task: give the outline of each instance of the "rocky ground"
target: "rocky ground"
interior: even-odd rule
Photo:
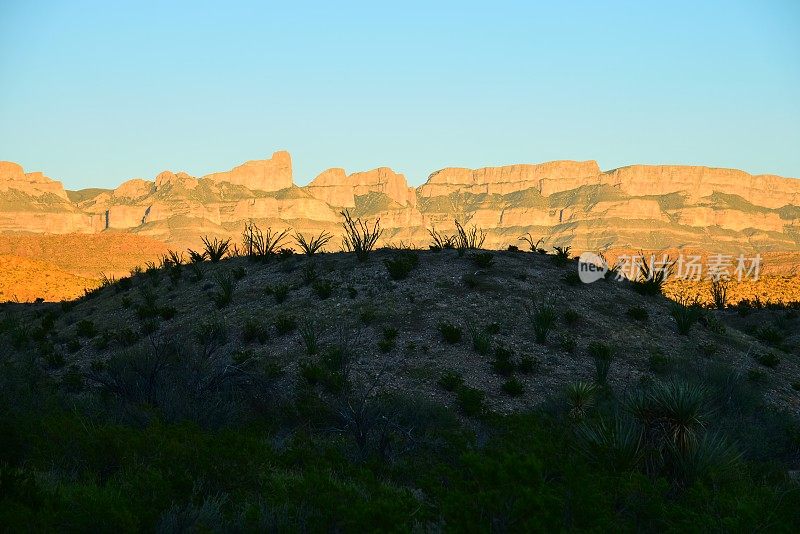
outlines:
[[[45,359],[56,374],[81,372],[90,386],[103,365],[122,352],[148,351],[170,339],[201,353],[212,352],[219,365],[253,365],[274,367],[283,388],[293,388],[323,367],[326,347],[344,346],[350,356],[347,370],[362,383],[421,395],[452,406],[457,400],[438,383],[450,371],[462,377],[465,384],[484,393],[488,407],[497,412],[515,412],[539,405],[573,381],[592,381],[597,373],[591,344],[605,344],[614,353],[607,382],[619,392],[677,372],[730,373],[737,380],[757,382],[767,402],[800,415],[800,345],[796,310],[756,310],[749,314],[705,309],[685,335],[679,334],[673,314],[675,304],[662,296],[641,296],[626,282],[600,281],[587,285],[576,280],[576,265],[572,260],[560,265],[549,255],[520,252],[468,252],[460,258],[454,250],[418,252],[381,249],[362,264],[351,254],[290,255],[265,262],[242,258],[150,270],[95,291],[90,296],[70,304],[4,305],[6,315],[19,317],[29,331],[48,313],[54,318],[52,342],[46,344]],[[404,279],[392,280],[385,262],[412,255],[419,261]],[[553,321],[541,343],[536,341],[534,316],[552,311]],[[452,325],[461,337],[448,343],[440,329],[443,324]],[[209,329],[218,332],[213,340],[204,335]]]

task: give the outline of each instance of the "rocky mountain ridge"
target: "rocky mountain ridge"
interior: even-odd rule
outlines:
[[[424,185],[410,188],[404,176],[386,167],[348,174],[341,168],[327,169],[302,188],[294,185],[290,153],[279,151],[269,159],[249,161],[226,172],[218,172],[197,178],[183,172],[163,171],[154,180],[132,179],[111,190],[65,191],[61,183],[36,172],[26,173],[16,163],[0,162],[0,232],[69,233],[131,232],[181,246],[194,244],[200,235],[238,236],[247,219],[275,228],[290,227],[300,232],[339,231],[340,211],[346,208],[359,217],[380,218],[385,242],[426,244],[428,228],[451,229],[454,219],[488,230],[487,247],[505,247],[526,233],[545,238],[548,245],[570,245],[577,249],[697,247],[718,251],[800,251],[800,180],[769,175],[751,175],[740,170],[703,167],[634,165],[603,172],[595,161],[558,161],[476,169],[446,168],[432,173]]]

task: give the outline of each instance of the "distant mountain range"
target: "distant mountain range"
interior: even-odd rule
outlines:
[[[131,179],[113,190],[97,189],[65,191],[61,183],[36,172],[27,173],[16,163],[0,162],[0,233],[95,234],[114,231],[138,234],[178,247],[195,246],[200,235],[240,236],[245,221],[252,220],[264,228],[282,229],[290,227],[302,233],[340,232],[341,211],[348,208],[354,216],[382,221],[385,242],[410,243],[425,247],[429,241],[427,227],[451,232],[454,219],[488,231],[486,246],[504,248],[525,233],[544,238],[547,245],[570,245],[576,250],[604,250],[612,248],[697,248],[717,252],[800,251],[800,180],[769,175],[752,175],[738,170],[691,166],[662,166],[634,165],[602,172],[595,161],[558,161],[477,169],[447,168],[432,173],[424,185],[410,188],[404,176],[385,167],[349,174],[339,168],[327,169],[304,187],[294,185],[290,154],[281,150],[265,160],[250,161],[232,169],[197,178],[182,172],[164,171],[153,180]]]

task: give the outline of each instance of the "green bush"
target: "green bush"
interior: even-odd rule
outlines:
[[[648,310],[642,306],[633,306],[628,309],[626,313],[628,317],[637,321],[643,322],[648,320],[649,316]]]
[[[396,280],[401,280],[406,278],[414,268],[416,268],[419,262],[419,257],[417,253],[406,252],[389,259],[384,259],[384,263],[389,273],[391,279]]]
[[[469,416],[477,415],[482,411],[485,393],[476,389],[462,384],[456,391],[459,405],[464,413]]]
[[[447,371],[440,378],[437,383],[440,387],[446,391],[456,391],[463,383],[463,379],[461,375],[453,371]]]
[[[443,338],[446,342],[450,344],[454,344],[460,342],[462,335],[462,329],[457,326],[447,322],[440,322],[437,327]]]

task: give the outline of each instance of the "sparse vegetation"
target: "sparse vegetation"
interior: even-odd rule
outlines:
[[[594,361],[595,369],[595,380],[598,385],[603,386],[607,385],[607,380],[613,358],[613,349],[607,343],[599,342],[592,342],[588,348],[589,353]]]
[[[446,391],[450,391],[451,392],[455,391],[463,385],[463,379],[461,375],[453,371],[446,371],[442,376],[437,382],[440,387]]]
[[[384,262],[391,279],[396,280],[400,280],[405,279],[412,270],[417,267],[419,260],[418,254],[411,252],[404,252],[389,259],[385,259]]]
[[[688,335],[692,327],[700,318],[702,310],[699,304],[695,301],[682,300],[671,304],[671,314],[676,323],[678,333],[682,335]]]
[[[748,316],[702,309],[688,339],[674,334],[669,300],[644,298],[615,284],[594,284],[578,291],[562,285],[547,256],[494,252],[492,269],[480,274],[481,292],[468,291],[461,283],[462,273],[476,269],[448,254],[391,249],[375,252],[380,261],[357,268],[334,253],[255,264],[240,258],[183,266],[182,283],[168,284],[171,259],[163,259],[159,274],[140,274],[73,303],[0,304],[0,524],[12,530],[119,531],[164,530],[212,531],[425,530],[617,530],[702,528],[739,531],[776,530],[799,521],[800,495],[792,489],[798,437],[797,404],[796,311],[752,306]],[[422,267],[403,283],[389,282],[383,259],[418,253]],[[247,275],[220,312],[208,298],[224,291],[217,279],[237,280]],[[319,280],[336,289],[321,303],[313,285]],[[195,265],[206,270],[206,279],[189,285]],[[650,315],[647,325],[631,324]]]
[[[463,333],[461,327],[452,324],[448,322],[440,322],[437,327],[443,338],[446,342],[450,344],[454,344],[460,342]]]
[[[636,259],[637,276],[631,283],[634,290],[643,295],[652,296],[661,294],[665,283],[670,276],[674,272],[675,262],[666,256],[657,263],[652,257],[649,262],[644,254],[640,251]]]
[[[380,226],[380,219],[376,219],[371,228],[367,223],[358,218],[353,220],[348,210],[345,210],[340,213],[345,219],[342,224],[345,234],[343,241],[344,250],[354,252],[358,260],[361,262],[367,261],[369,254],[374,248],[383,231]]]
[[[197,253],[191,250],[189,252],[191,260],[195,262],[198,257],[200,262],[205,258],[214,263],[221,261],[230,250],[230,239],[221,240],[215,237],[212,242],[207,235],[201,238],[204,247],[204,251],[201,256],[197,256]]]
[[[554,323],[556,315],[554,307],[549,304],[541,304],[532,308],[527,308],[526,310],[533,326],[536,344],[546,344],[548,334]]]
[[[467,250],[473,250],[482,248],[484,242],[486,237],[486,233],[482,229],[478,229],[474,224],[470,229],[465,229],[456,219],[455,224],[456,229],[455,244],[459,256],[463,256]]]
[[[301,233],[295,233],[294,238],[296,243],[303,253],[310,256],[322,251],[325,246],[331,240],[333,236],[326,231],[322,231],[319,235],[307,239]]]
[[[628,317],[637,321],[642,322],[647,321],[649,317],[649,313],[645,307],[637,305],[629,308],[626,313]]]

